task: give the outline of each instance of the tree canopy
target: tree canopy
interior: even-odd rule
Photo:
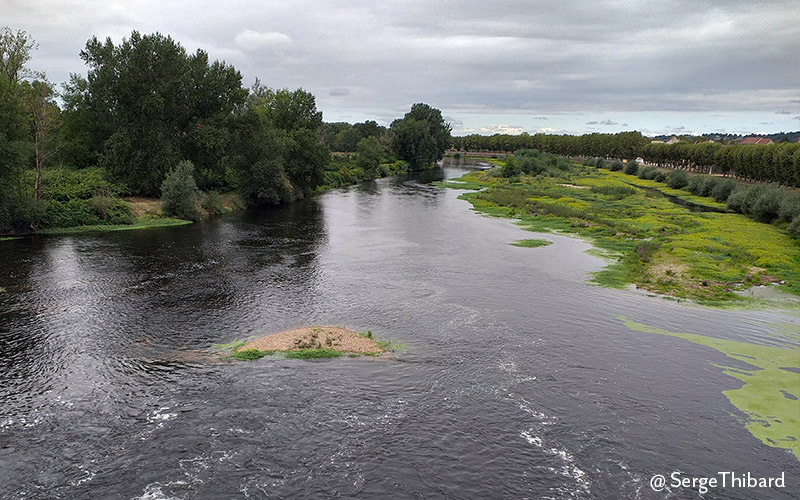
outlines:
[[[422,103],[417,103],[412,106],[410,111],[401,119],[397,119],[392,123],[390,128],[392,135],[391,146],[397,156],[409,162],[413,170],[418,170],[430,165],[441,159],[451,142],[451,126],[443,120],[441,111]]]

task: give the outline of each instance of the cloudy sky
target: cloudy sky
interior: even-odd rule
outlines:
[[[3,0],[0,4],[0,24],[27,31],[40,45],[29,65],[55,82],[67,81],[70,73],[87,73],[78,54],[91,36],[119,41],[134,31],[169,34],[191,52],[199,47],[240,70],[248,87],[257,78],[270,87],[303,88],[313,93],[326,121],[360,121],[372,119],[386,125],[407,111],[413,102],[424,102],[442,110],[458,135],[469,133],[577,133],[639,130],[646,134],[723,132],[734,133],[766,133],[800,130],[800,3],[796,0],[645,1],[493,0],[318,1],[168,0]]]

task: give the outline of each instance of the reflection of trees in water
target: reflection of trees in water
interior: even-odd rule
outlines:
[[[34,383],[42,390],[49,383],[50,377],[46,371],[38,369],[39,364],[50,365],[53,361],[54,350],[48,348],[45,331],[40,325],[45,310],[36,299],[38,291],[32,287],[32,278],[43,259],[43,247],[27,240],[3,242],[4,247],[0,255],[0,263],[4,271],[0,277],[0,285],[4,290],[0,295],[0,400],[12,405],[12,400],[27,394],[28,398],[34,396],[30,392]]]

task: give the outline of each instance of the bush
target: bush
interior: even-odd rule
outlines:
[[[780,208],[787,196],[784,190],[777,188],[771,188],[764,191],[753,203],[751,209],[751,214],[755,220],[766,223],[770,223],[779,217]]]
[[[625,165],[623,170],[623,174],[624,173],[628,175],[636,175],[638,171],[638,165],[633,161],[628,161]]]
[[[667,179],[667,175],[665,172],[658,170],[653,180],[660,183],[665,183]]]
[[[688,184],[688,176],[686,172],[681,170],[674,170],[668,174],[667,179],[667,185],[671,188],[676,189],[680,189],[684,187]]]
[[[755,203],[762,195],[767,190],[765,186],[761,185],[757,185],[752,187],[742,186],[737,187],[731,194],[728,199],[726,204],[728,209],[747,215],[752,215],[752,209]]]
[[[206,213],[215,215],[224,213],[223,198],[218,192],[212,190],[201,194],[200,199],[200,205]]]
[[[106,178],[107,173],[101,168],[94,167],[77,170],[65,169],[47,169],[42,174],[43,194],[45,199],[61,201],[66,201],[74,199],[89,199],[96,195],[104,195],[114,197],[124,194],[127,189],[123,186],[110,183]]]
[[[718,202],[726,202],[731,194],[736,188],[738,185],[734,180],[730,179],[726,179],[718,182],[711,192],[711,196]]]
[[[800,216],[796,216],[792,221],[788,228],[787,227],[788,232],[797,238],[800,238]]]
[[[695,195],[700,196],[702,192],[703,188],[704,180],[703,176],[697,175],[689,177],[687,185],[686,190]]]
[[[743,186],[737,186],[734,190],[729,196],[726,203],[726,207],[730,210],[740,213],[744,213],[743,208],[745,198],[750,189],[749,187]]]
[[[800,196],[796,193],[788,193],[782,202],[780,207],[778,219],[783,222],[792,222],[800,213]]]
[[[624,166],[624,164],[620,161],[619,160],[615,160],[608,165],[608,169],[611,171],[619,171],[623,170]],[[602,158],[598,158],[599,162],[603,162]],[[597,165],[600,166],[602,165]]]
[[[0,234],[21,234],[28,233],[37,228],[42,220],[45,216],[45,203],[26,197],[21,197],[8,193],[0,193]]]
[[[716,177],[708,176],[704,176],[702,186],[700,192],[702,196],[712,196],[713,191],[716,186],[720,183],[720,179]]]
[[[199,191],[193,176],[194,167],[191,161],[186,160],[181,162],[173,169],[168,174],[162,183],[161,187],[162,195],[162,208],[165,214],[189,220],[197,220],[199,217],[197,206],[199,195]]]
[[[659,172],[656,166],[647,166],[640,169],[637,174],[637,178],[648,180],[653,180]]]

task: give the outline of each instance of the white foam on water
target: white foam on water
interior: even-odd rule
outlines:
[[[168,496],[164,494],[161,488],[162,487],[161,483],[153,483],[146,486],[143,494],[139,497],[135,497],[133,500],[184,500],[181,498],[172,496]]]

